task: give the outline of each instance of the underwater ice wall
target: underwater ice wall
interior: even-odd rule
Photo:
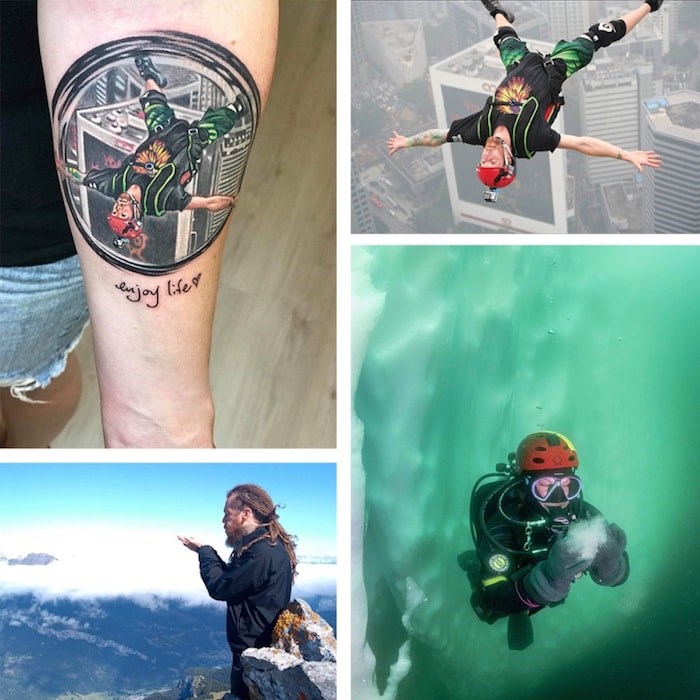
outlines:
[[[566,690],[566,697],[692,697],[700,681],[699,609],[697,549],[700,391],[699,250],[694,247],[412,247],[381,247],[353,249],[354,493],[353,698],[518,700]],[[468,581],[455,562],[458,553],[471,547],[467,503],[474,480],[505,458],[524,435],[543,427],[569,435],[579,452],[585,497],[627,532],[632,573],[626,585],[612,589],[598,587],[587,577],[575,583],[566,604],[533,617],[535,643],[523,652],[507,650],[505,620],[488,627],[470,610]]]

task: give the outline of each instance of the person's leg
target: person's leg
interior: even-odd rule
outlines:
[[[482,3],[493,18],[504,17],[510,25],[515,21],[515,17],[513,13],[507,10],[502,7],[499,0],[481,0]]]
[[[631,11],[618,19],[593,25],[582,35],[571,41],[560,41],[555,47],[551,55],[553,60],[565,71],[562,82],[570,77],[576,72],[590,63],[594,54],[598,49],[606,47],[621,39],[634,29],[652,10],[651,6],[645,2],[639,7]]]
[[[626,33],[630,32],[647,16],[652,12],[652,8],[648,3],[644,2],[641,6],[631,11],[620,18],[626,24]]]
[[[75,353],[70,353],[67,358],[66,369],[45,388],[32,391],[27,396],[31,401],[23,401],[12,396],[9,388],[0,389],[0,423],[5,429],[0,428],[0,446],[8,448],[45,448],[63,429],[75,412],[81,395],[82,380],[79,362]]]
[[[233,655],[231,673],[231,694],[236,697],[237,700],[249,700],[250,695],[248,689],[243,680],[243,673],[241,661],[241,655],[234,653]]]

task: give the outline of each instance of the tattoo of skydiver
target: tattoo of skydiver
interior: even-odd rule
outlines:
[[[235,203],[256,128],[259,98],[256,86],[244,66],[221,47],[185,34],[144,37],[100,47],[70,68],[58,90],[51,110],[60,132],[58,164],[68,205],[84,238],[104,258],[121,267],[149,274],[163,274],[189,261],[206,249],[221,231]],[[94,53],[102,59],[88,76],[89,59]],[[160,53],[159,65],[153,58]]]

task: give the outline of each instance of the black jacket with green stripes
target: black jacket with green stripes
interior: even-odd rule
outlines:
[[[517,158],[531,158],[539,151],[553,151],[558,147],[561,137],[551,126],[558,114],[562,103],[557,101],[553,102],[550,76],[543,56],[536,52],[530,52],[512,69],[497,89],[494,96],[489,97],[482,111],[452,122],[447,137],[447,142],[458,142],[474,145],[485,145],[487,139],[499,125],[505,126],[511,135],[513,155]]]

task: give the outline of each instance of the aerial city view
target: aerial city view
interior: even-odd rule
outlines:
[[[352,233],[692,233],[700,230],[700,176],[700,150],[700,2],[673,0],[647,15],[623,35],[604,36],[591,59],[568,74],[560,94],[564,99],[548,124],[563,137],[559,145],[523,156],[516,142],[517,179],[492,187],[474,172],[480,163],[480,148],[466,147],[460,135],[444,139],[453,122],[481,112],[489,99],[497,110],[528,119],[529,85],[503,91],[506,68],[493,39],[498,27],[480,0],[352,0]],[[529,51],[548,56],[562,38],[572,42],[593,27],[613,28],[615,18],[629,17],[640,5],[639,0],[503,0],[501,5],[515,16],[512,26]],[[591,152],[583,142],[591,140],[613,151]],[[427,134],[439,138],[428,143],[416,137]]]

